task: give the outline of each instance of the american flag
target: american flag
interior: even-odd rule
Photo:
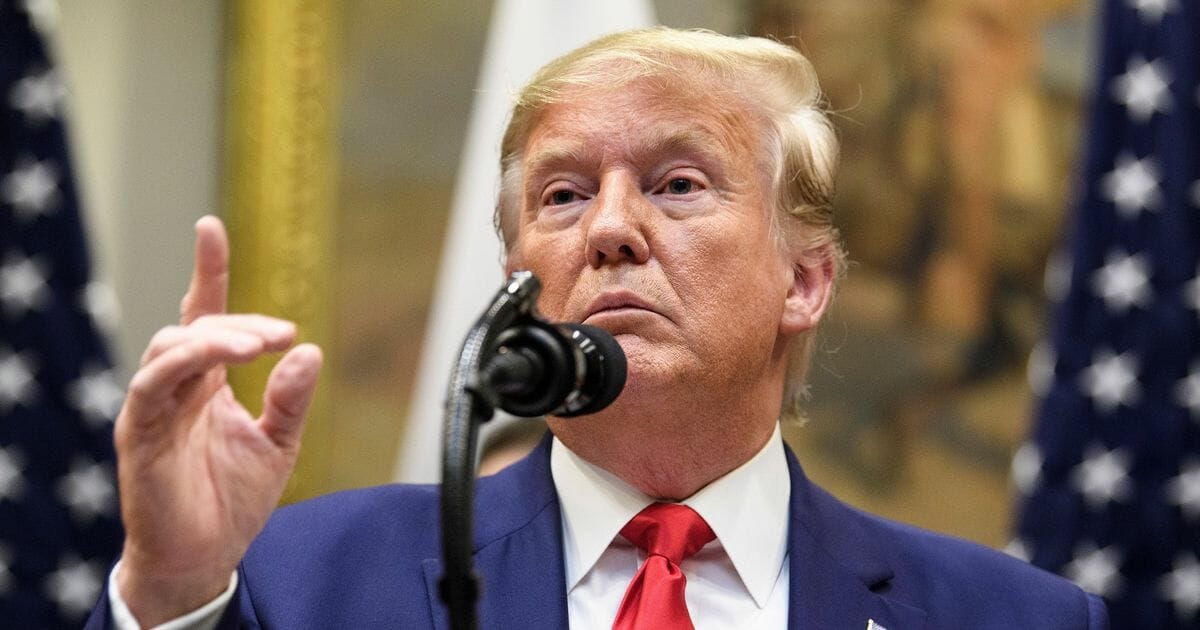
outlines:
[[[93,318],[105,301],[106,293],[90,281],[88,255],[61,121],[65,89],[32,22],[36,16],[45,25],[51,7],[45,0],[0,0],[0,626],[18,628],[76,627],[94,603],[120,540],[111,427],[122,398]]]
[[[1200,628],[1200,200],[1200,0],[1108,0],[1104,2],[1102,35],[1069,254],[1047,271],[1047,292],[1058,302],[1049,340],[1033,352],[1028,373],[1041,404],[1031,437],[1013,459],[1013,478],[1024,499],[1011,552],[1071,579],[1107,600],[1113,628]]]

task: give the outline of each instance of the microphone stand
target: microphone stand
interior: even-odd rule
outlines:
[[[479,372],[494,351],[496,338],[519,321],[530,316],[541,289],[540,282],[528,271],[514,272],[470,331],[463,344],[458,362],[451,374],[445,405],[441,493],[440,497],[441,531],[444,571],[438,585],[440,597],[448,609],[451,628],[455,630],[476,630],[478,623],[476,604],[479,596],[479,581],[473,570],[473,498],[478,427],[493,417],[499,398]]]

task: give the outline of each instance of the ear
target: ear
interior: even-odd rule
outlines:
[[[801,334],[817,327],[831,301],[836,273],[836,267],[833,257],[824,250],[813,255],[803,256],[808,260],[793,260],[791,266],[792,278],[785,300],[783,314],[780,324],[780,332],[789,335]]]
[[[508,278],[516,271],[528,268],[522,262],[516,247],[506,253],[502,253],[503,259],[502,258],[504,278]]]

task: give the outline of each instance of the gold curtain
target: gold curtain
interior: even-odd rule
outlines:
[[[332,363],[330,277],[333,257],[337,171],[336,140],[336,75],[339,27],[338,3],[333,0],[229,0],[226,5],[225,138],[223,173],[223,214],[228,225],[234,254],[231,281],[230,309],[234,312],[258,312],[287,318],[297,323],[301,340],[320,344],[326,354],[326,367]],[[330,489],[332,418],[327,376],[323,376],[306,426],[302,454],[282,501],[290,502],[321,494]],[[274,358],[231,370],[230,380],[239,397],[253,412],[261,403],[261,393]]]

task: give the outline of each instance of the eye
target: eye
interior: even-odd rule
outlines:
[[[564,205],[572,202],[576,200],[577,196],[573,191],[566,189],[560,189],[554,191],[549,194],[547,203],[550,205]]]
[[[669,181],[665,187],[665,191],[670,194],[680,195],[684,195],[694,191],[698,188],[697,184],[691,180],[684,178],[674,178]]]
[[[693,169],[678,169],[676,173],[670,174],[664,180],[657,192],[661,194],[681,197],[693,195],[702,191],[706,188],[706,180],[701,173],[692,174]]]
[[[579,204],[590,199],[591,195],[585,185],[577,181],[577,177],[557,177],[549,178],[540,188],[541,192],[537,200],[539,207],[548,212],[556,213],[574,208]]]

